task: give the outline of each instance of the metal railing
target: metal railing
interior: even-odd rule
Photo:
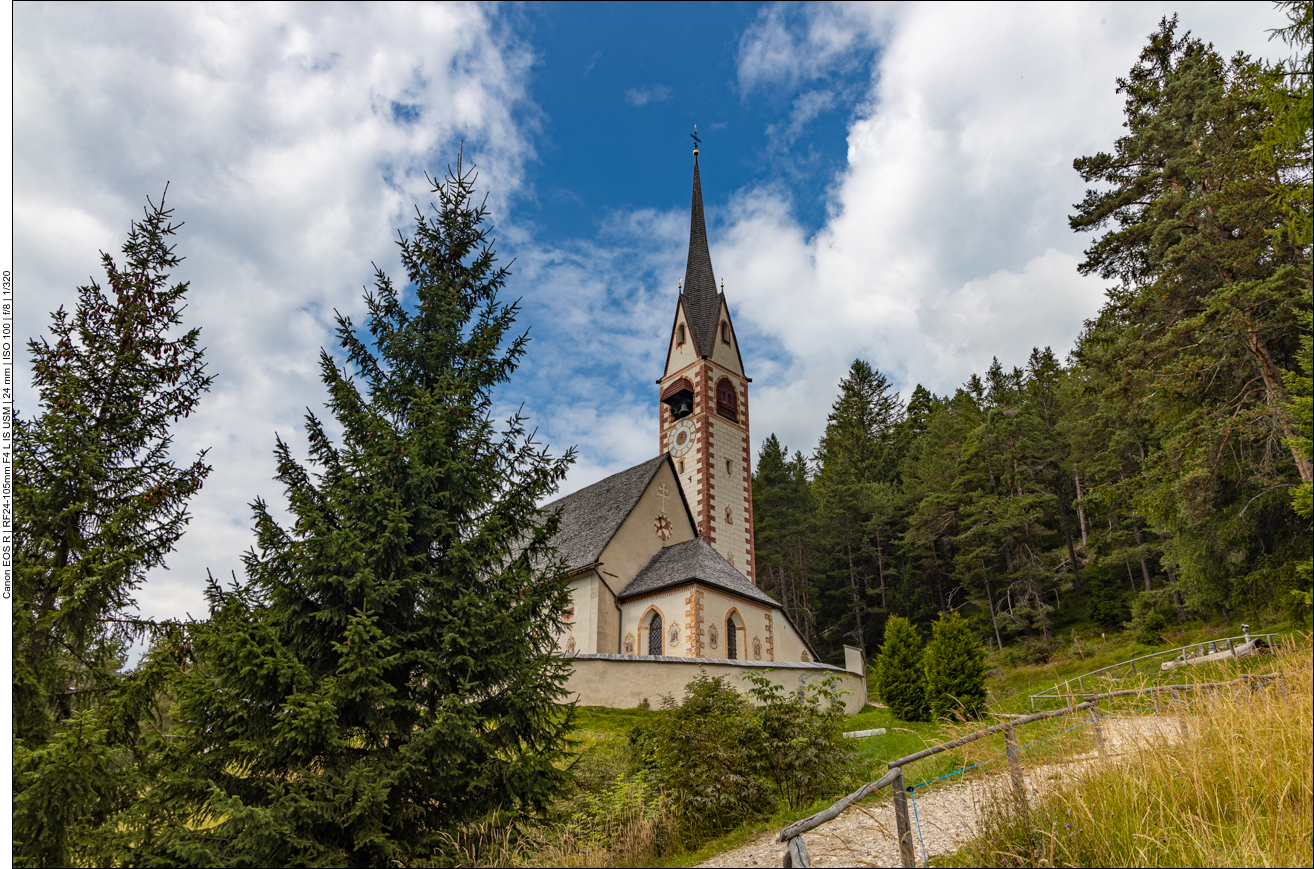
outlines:
[[[1275,652],[1280,636],[1275,633],[1251,635],[1247,631],[1244,635],[1194,643],[1171,649],[1140,656],[1091,671],[1082,675],[1059,682],[1039,693],[1029,695],[1031,706],[1035,710],[1037,700],[1051,700],[1071,703],[1071,698],[1087,694],[1088,689],[1084,682],[1091,680],[1097,684],[1100,680],[1121,681],[1136,676],[1152,678],[1162,672],[1161,668],[1151,668],[1148,673],[1137,673],[1136,664],[1154,659],[1189,660],[1188,652],[1197,651],[1199,657],[1211,654],[1232,652],[1237,657],[1239,646],[1262,640],[1268,652]],[[1114,672],[1122,668],[1128,668],[1124,676],[1118,678]],[[1077,690],[1073,690],[1074,682]]]

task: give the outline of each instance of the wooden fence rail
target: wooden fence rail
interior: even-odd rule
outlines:
[[[916,865],[908,807],[909,790],[903,778],[903,769],[907,765],[1001,732],[1005,734],[1006,754],[1015,799],[1023,811],[1027,808],[1020,753],[1016,732],[1018,727],[1046,719],[1090,710],[1092,725],[1100,758],[1108,758],[1099,718],[1098,705],[1100,701],[1121,697],[1166,692],[1172,695],[1175,706],[1180,700],[1181,692],[1219,688],[1266,679],[1275,681],[1284,689],[1280,672],[1260,675],[1248,674],[1226,682],[1147,686],[1140,688],[1081,695],[1082,702],[1055,710],[1042,711],[1010,720],[888,762],[888,772],[878,780],[869,783],[820,812],[787,826],[779,835],[779,841],[789,843],[783,864],[787,869],[812,866],[802,835],[837,817],[844,811],[882,788],[891,787],[894,805],[901,866],[910,869]],[[1178,723],[1184,739],[1187,735],[1185,722],[1179,718]]]

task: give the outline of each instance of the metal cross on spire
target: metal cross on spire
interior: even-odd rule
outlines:
[[[697,133],[696,123],[694,126],[694,131],[691,135],[691,137],[694,141],[695,147],[695,152],[696,154],[700,146],[701,141]]]

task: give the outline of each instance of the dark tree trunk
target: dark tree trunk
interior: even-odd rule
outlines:
[[[1151,575],[1149,570],[1147,561],[1142,553],[1140,561],[1144,582],[1146,592],[1151,591]],[[1143,546],[1141,530],[1138,525],[1133,525],[1134,535],[1138,548]]]

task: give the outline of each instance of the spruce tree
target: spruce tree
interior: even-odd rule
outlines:
[[[807,477],[806,461],[799,452],[791,461],[787,450],[773,433],[764,441],[754,474],[752,492],[755,523],[755,548],[758,583],[764,590],[779,597],[784,611],[805,634],[810,634],[813,618],[809,597],[810,584],[809,567],[815,545],[815,503]]]
[[[519,413],[500,428],[490,417],[494,390],[508,381],[525,353],[527,335],[512,333],[519,306],[498,300],[509,272],[497,264],[484,205],[474,199],[474,175],[459,164],[433,191],[438,201],[432,214],[417,213],[414,234],[398,241],[407,277],[405,296],[380,269],[367,299],[369,344],[340,316],[337,335],[356,380],[323,350],[320,368],[341,443],[315,415],[306,415],[312,467],[303,466],[280,438],[275,450],[292,524],[283,526],[261,500],[254,503],[257,548],[246,555],[246,582],[229,589],[210,585],[211,620],[194,631],[194,665],[178,678],[172,712],[176,725],[161,779],[131,818],[121,819],[121,861],[188,864],[411,866],[449,860],[463,828],[496,812],[541,811],[567,781],[562,757],[571,708],[559,706],[569,668],[555,653],[555,638],[569,600],[563,565],[549,544],[558,522],[535,509],[561,481],[574,452],[554,459],[528,435]]]
[[[1094,187],[1069,221],[1075,231],[1100,231],[1079,270],[1119,282],[1073,352],[1111,418],[1101,460],[1111,473],[1091,488],[1096,499],[1123,516],[1125,556],[1150,586],[1158,548],[1171,582],[1179,581],[1185,604],[1205,613],[1266,604],[1291,578],[1290,564],[1309,555],[1309,536],[1292,515],[1285,491],[1314,477],[1314,460],[1299,451],[1299,427],[1281,371],[1294,369],[1302,331],[1297,312],[1309,309],[1309,248],[1292,229],[1291,208],[1308,215],[1310,150],[1306,133],[1272,148],[1264,147],[1284,125],[1268,95],[1282,72],[1238,53],[1230,60],[1179,28],[1175,17],[1163,20],[1118,90],[1125,95],[1125,132],[1108,152],[1080,158],[1073,165]],[[1147,423],[1141,433],[1127,425],[1139,417]]]
[[[935,718],[950,717],[977,718],[984,708],[986,697],[986,680],[983,649],[967,623],[956,611],[941,615],[932,627],[932,637],[925,654],[927,701]]]
[[[142,746],[142,725],[149,726],[161,677],[159,667],[139,666],[134,674],[121,673],[131,641],[158,633],[157,625],[135,614],[134,593],[150,569],[162,565],[182,535],[189,519],[187,504],[210,472],[203,451],[182,467],[173,460],[171,426],[194,411],[213,379],[205,371],[199,329],[180,330],[188,283],[170,283],[170,273],[182,262],[170,241],[178,229],[163,197],[130,226],[121,262],[102,252],[105,287],[93,281],[80,288],[72,315],[61,308],[52,314],[51,337],[28,342],[41,412],[28,420],[15,413],[12,727],[15,864],[62,866],[87,861],[84,837],[107,816],[137,797],[135,764]]]
[[[877,694],[896,717],[906,721],[923,721],[927,719],[928,708],[926,696],[926,671],[924,667],[922,645],[913,625],[898,615],[889,617],[885,625],[884,640],[876,665]]]
[[[829,554],[821,605],[829,629],[822,633],[822,654],[838,659],[842,643],[850,643],[865,650],[874,644],[887,593],[884,567],[889,555],[894,495],[889,489],[898,467],[898,426],[903,417],[903,405],[884,375],[867,362],[855,359],[843,381],[816,453],[818,514],[825,533],[824,550]]]
[[[51,317],[52,344],[44,338],[28,342],[41,413],[31,420],[15,415],[15,477],[13,726],[16,739],[38,745],[87,698],[104,692],[121,665],[123,649],[140,623],[131,618],[134,592],[150,569],[160,565],[181,537],[188,521],[187,503],[210,472],[202,451],[191,464],[179,468],[172,457],[170,425],[191,414],[214,378],[206,374],[198,328],[177,335],[188,283],[169,284],[170,272],[182,262],[170,242],[177,230],[163,199],[148,205],[143,220],[131,223],[120,266],[109,253],[101,253],[107,288],[93,282],[78,289],[78,302],[72,317],[61,307]]]

